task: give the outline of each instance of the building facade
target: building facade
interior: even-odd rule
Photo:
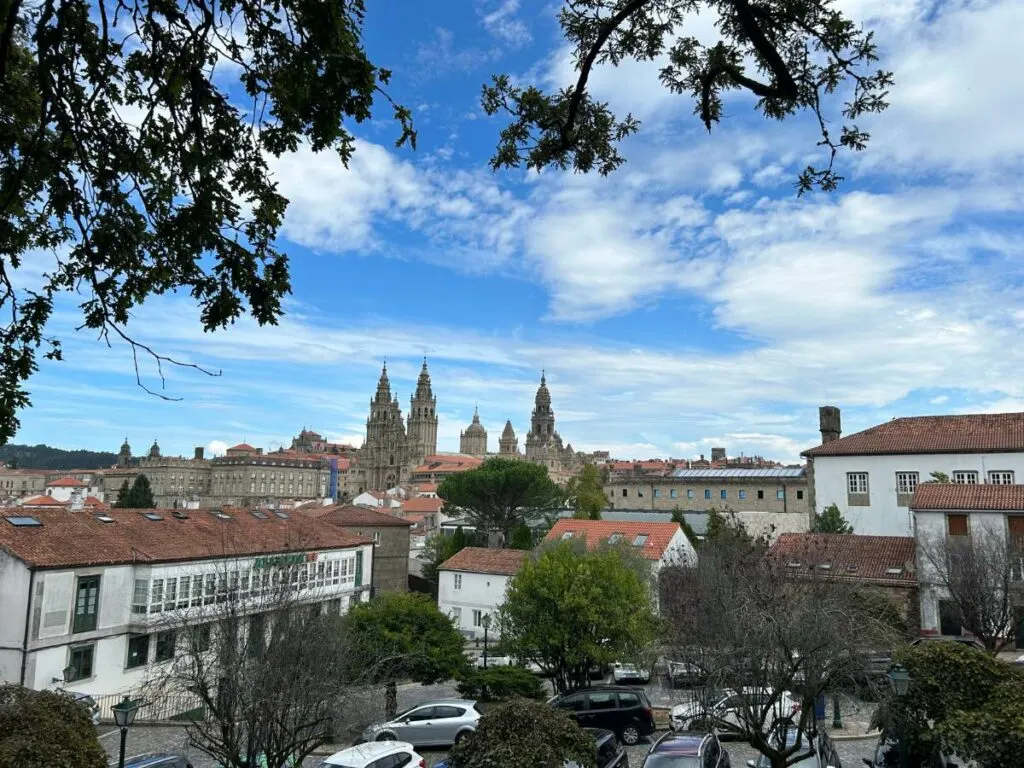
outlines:
[[[460,453],[466,455],[484,458],[487,454],[487,432],[481,423],[477,409],[475,408],[472,422],[464,431],[460,432]]]
[[[941,473],[957,484],[1012,484],[1024,478],[1024,413],[905,417],[895,419],[842,438],[838,409],[827,405],[819,411],[823,444],[804,452],[813,491],[812,500],[815,513],[834,503],[859,534],[914,536],[914,518],[910,503],[917,486],[932,478],[933,473]]]
[[[232,514],[206,512],[142,513],[131,509],[70,515],[60,510],[10,510],[0,521],[0,612],[0,681],[18,683],[37,690],[66,684],[67,689],[113,700],[140,689],[164,673],[185,640],[180,628],[188,625],[191,636],[201,626],[215,620],[225,601],[241,601],[246,612],[257,614],[276,584],[293,584],[292,597],[314,610],[344,612],[352,602],[368,599],[374,552],[373,542],[353,535],[340,526],[282,512],[238,511]]]
[[[564,482],[579,471],[581,463],[572,447],[571,443],[563,446],[563,441],[556,428],[555,417],[550,393],[546,384],[546,377],[543,371],[535,399],[535,404],[531,416],[531,426],[526,438],[525,453],[525,460],[548,467],[549,476],[559,482]]]
[[[467,547],[439,566],[438,605],[441,612],[452,619],[457,629],[465,636],[472,639],[484,638],[483,617],[490,615],[493,620],[498,609],[504,601],[509,581],[521,567],[529,552],[520,550]],[[490,637],[498,637],[499,629],[492,623]]]
[[[499,456],[503,458],[519,458],[518,440],[510,420],[507,421],[499,440]]]

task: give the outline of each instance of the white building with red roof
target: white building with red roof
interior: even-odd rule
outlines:
[[[450,617],[459,631],[469,638],[480,639],[484,634],[483,624],[485,616],[491,616],[493,620],[498,609],[504,601],[509,581],[519,570],[530,553],[524,550],[465,547],[439,566],[438,606],[442,613]],[[492,625],[491,637],[498,635],[497,627]]]
[[[663,567],[692,565],[696,562],[697,555],[695,549],[678,524],[671,522],[636,522],[601,520],[582,520],[564,518],[558,520],[545,537],[545,541],[584,541],[590,550],[606,544],[627,546],[638,555],[652,562],[652,575],[656,577]]]
[[[70,502],[74,499],[84,499],[89,496],[103,500],[103,489],[98,485],[92,485],[80,479],[70,476],[66,476],[51,480],[46,484],[45,495],[61,502]]]
[[[839,408],[827,405],[819,410],[822,444],[802,453],[808,461],[808,475],[814,512],[819,513],[831,504],[836,505],[858,534],[914,536],[914,518],[909,504],[918,485],[928,481],[934,472],[943,472],[954,484],[975,485],[1004,485],[1024,481],[1024,413],[976,414],[903,417],[894,419],[847,436],[842,436]]]

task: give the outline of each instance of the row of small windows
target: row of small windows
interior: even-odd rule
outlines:
[[[914,493],[920,481],[920,472],[895,472],[897,495],[909,495]],[[869,472],[849,472],[847,476],[847,485],[848,493],[852,495],[865,495],[869,493]],[[1010,470],[990,470],[987,474],[987,483],[995,485],[1008,484],[1015,484],[1015,472]],[[980,474],[977,470],[955,470],[950,477],[952,482],[958,484],[979,484]]]
[[[747,500],[749,491],[745,489],[735,490],[736,498],[740,500]],[[717,499],[726,500],[730,498],[728,489],[719,489]],[[715,498],[712,489],[703,489],[703,499],[708,500]],[[775,493],[777,500],[785,500],[785,489],[777,489]],[[678,489],[669,489],[669,498],[674,499],[680,498]],[[696,492],[692,489],[686,489],[686,499],[696,499]],[[663,498],[662,489],[653,488],[653,498]],[[761,500],[765,499],[765,492],[762,488],[755,491],[757,499]],[[801,501],[804,497],[804,490],[800,489],[796,491],[796,498]],[[640,498],[644,498],[644,488],[636,488],[636,495]],[[621,495],[624,499],[628,497],[629,488],[621,488]]]

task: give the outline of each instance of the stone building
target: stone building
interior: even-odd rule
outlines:
[[[560,435],[555,427],[555,414],[552,407],[551,396],[546,384],[546,377],[543,371],[540,384],[535,397],[535,406],[531,415],[531,427],[526,439],[525,460],[546,466],[551,477],[558,481],[563,481],[579,470],[580,462],[573,449],[571,443],[564,446]]]
[[[519,457],[518,440],[510,420],[507,420],[505,426],[499,441],[499,456],[506,458],[515,458]]]
[[[460,454],[478,457],[485,457],[487,453],[487,432],[481,423],[477,409],[475,408],[472,422],[464,431],[460,432]]]

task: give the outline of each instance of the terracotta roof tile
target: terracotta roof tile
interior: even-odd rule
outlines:
[[[782,533],[771,547],[769,554],[786,563],[801,563],[793,568],[794,575],[806,575],[812,571],[818,575],[845,580],[908,585],[916,583],[915,568],[915,540],[911,537],[873,536],[850,534]],[[825,563],[830,567],[821,568]]]
[[[226,450],[229,451],[244,451],[255,452],[256,448],[246,443],[242,443],[231,447]]]
[[[802,455],[810,457],[848,455],[877,455],[935,453],[1024,452],[1024,413],[924,416],[898,418],[805,451]]]
[[[548,541],[557,541],[566,538],[565,534],[571,533],[571,539],[584,539],[590,549],[594,549],[601,543],[609,541],[613,535],[620,534],[622,544],[632,544],[638,536],[646,535],[648,540],[636,548],[637,552],[647,559],[658,561],[662,558],[673,537],[681,530],[678,524],[669,522],[632,522],[583,520],[567,519],[563,518],[557,521],[544,539]]]
[[[511,549],[496,549],[473,547],[466,547],[444,562],[439,566],[439,570],[461,571],[505,575],[513,575],[518,572],[530,551]]]
[[[434,497],[415,497],[404,501],[402,507],[405,512],[416,513],[422,513],[426,512],[435,513],[440,511],[444,504],[442,499]]]
[[[291,515],[285,521],[272,514],[260,520],[247,511],[232,511],[232,520],[221,520],[209,511],[193,510],[183,512],[188,519],[178,519],[168,510],[137,510],[113,509],[104,513],[115,522],[103,522],[88,510],[70,515],[66,509],[52,510],[8,508],[2,518],[28,514],[41,521],[42,526],[18,527],[0,518],[0,547],[25,562],[41,568],[59,568],[139,562],[167,562],[294,551],[344,548],[370,543],[367,539],[353,535],[329,520],[313,520],[301,515]],[[146,513],[154,513],[163,518],[158,521],[145,518]]]
[[[354,505],[342,505],[338,506],[324,506],[312,508],[302,508],[301,513],[309,517],[317,519],[328,519],[332,522],[346,526],[358,525],[363,526],[410,526],[414,524],[387,512]]]
[[[914,510],[959,510],[1024,511],[1024,485],[961,484],[949,483],[927,482],[918,484],[910,503],[910,508]]]
[[[22,506],[29,507],[51,507],[58,506],[62,507],[68,503],[66,502],[59,501],[48,495],[43,495],[31,498],[22,502]]]
[[[68,487],[75,488],[88,487],[88,484],[82,481],[72,477],[63,477],[59,479],[48,483],[47,484],[48,487]]]

